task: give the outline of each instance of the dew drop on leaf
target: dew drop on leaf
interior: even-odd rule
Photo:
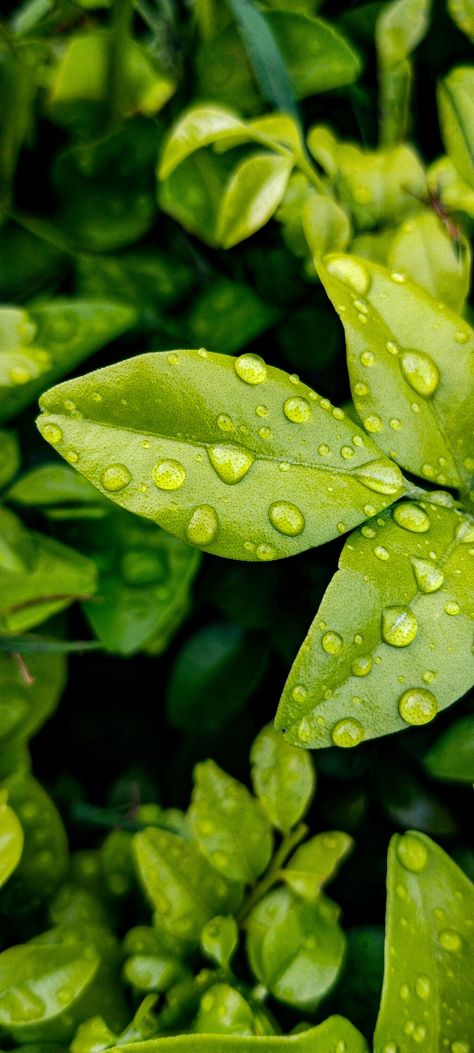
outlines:
[[[374,554],[376,558],[382,561],[385,561],[389,559],[389,553],[387,549],[381,545],[377,545],[374,550]]]
[[[363,423],[366,430],[370,433],[376,433],[381,431],[383,427],[381,419],[376,415],[370,415],[366,418],[364,418]]]
[[[445,613],[451,616],[455,616],[459,614],[461,610],[459,604],[455,601],[448,601],[444,607]]]
[[[299,508],[290,502],[282,501],[272,503],[269,509],[269,518],[272,525],[282,534],[292,537],[298,536],[304,530],[305,524],[305,519]]]
[[[217,419],[217,424],[220,430],[224,432],[231,432],[235,430],[235,425],[231,418],[226,414],[220,414]]]
[[[382,459],[373,461],[367,463],[355,471],[354,475],[365,487],[374,492],[390,496],[395,495],[401,488],[403,484],[403,480],[402,475],[397,465],[385,460]]]
[[[302,423],[309,419],[311,415],[311,408],[307,400],[302,397],[295,396],[286,400],[283,407],[285,415],[290,422],[297,423]]]
[[[439,590],[443,584],[444,580],[444,575],[441,569],[428,560],[413,557],[411,561],[417,585],[420,591],[427,594],[435,592]]]
[[[360,295],[365,295],[369,290],[371,282],[370,275],[364,266],[354,259],[347,257],[338,257],[328,261],[327,266],[328,273],[332,276],[338,279],[348,286],[356,293]]]
[[[62,441],[63,435],[61,428],[57,425],[53,423],[49,423],[51,424],[46,424],[42,430],[42,433],[45,439],[51,444],[56,445]]]
[[[208,545],[214,540],[217,535],[219,527],[219,523],[217,514],[214,508],[210,505],[201,505],[195,509],[189,521],[186,531],[186,536],[189,542],[198,546]]]
[[[360,361],[362,365],[366,367],[372,367],[375,363],[375,356],[372,351],[365,350],[367,351],[362,352],[360,356]]]
[[[254,462],[254,457],[251,452],[238,446],[232,445],[216,445],[207,450],[210,462],[219,478],[224,482],[230,485],[238,483],[246,474]]]
[[[425,397],[433,396],[438,386],[440,378],[438,368],[430,357],[426,353],[411,351],[406,351],[401,355],[399,360],[402,373],[406,380],[417,393]]]
[[[125,465],[119,463],[108,466],[103,472],[100,479],[102,485],[107,492],[117,492],[123,489],[130,483],[132,476],[129,470]]]
[[[460,935],[455,930],[447,929],[440,932],[439,941],[444,950],[452,953],[456,953],[460,951],[462,946],[462,940]]]
[[[361,656],[353,660],[351,671],[354,676],[363,677],[367,676],[370,672],[372,668],[372,660],[370,656]]]
[[[264,361],[260,356],[249,353],[239,356],[235,362],[235,370],[240,379],[246,383],[252,385],[258,385],[265,381],[267,374],[266,366]]]
[[[324,633],[321,642],[322,648],[327,654],[334,655],[340,654],[343,649],[343,639],[339,633],[332,631],[328,631]]]
[[[426,847],[418,837],[411,833],[407,833],[399,838],[397,849],[397,853],[400,863],[408,870],[415,873],[418,873],[424,870],[428,862],[428,855]]]
[[[382,613],[382,636],[385,642],[390,645],[396,647],[403,647],[407,646],[413,642],[417,633],[417,620],[415,615],[410,608],[401,606],[387,606]]]
[[[415,985],[415,989],[416,993],[420,999],[424,1000],[428,1000],[431,994],[431,983],[428,977],[421,975],[416,978]]]
[[[411,502],[406,502],[397,505],[393,512],[393,518],[397,525],[408,531],[416,533],[423,533],[428,531],[430,527],[430,520],[428,515],[425,510],[418,505]]]
[[[152,470],[152,477],[156,487],[161,490],[169,491],[173,491],[181,487],[185,481],[186,475],[185,469],[181,463],[175,460],[164,460],[157,463]]]
[[[364,739],[364,730],[361,724],[358,720],[351,718],[344,718],[337,723],[332,730],[331,737],[334,744],[343,748],[350,748],[359,744]]]
[[[301,684],[296,684],[292,691],[292,697],[294,701],[299,702],[303,702],[306,700],[308,693],[307,688]]]
[[[410,725],[422,725],[428,723],[436,716],[438,709],[438,705],[436,697],[430,692],[422,688],[410,688],[404,692],[399,701],[399,711],[400,715],[405,722]]]
[[[263,561],[268,561],[274,559],[276,555],[275,549],[270,545],[266,543],[262,543],[257,546],[256,552],[257,558]]]

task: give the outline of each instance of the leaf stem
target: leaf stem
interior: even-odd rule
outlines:
[[[237,921],[240,925],[253,908],[278,880],[280,871],[292,851],[304,838],[308,832],[307,824],[302,823],[297,827],[286,834],[271,860],[267,869],[261,878],[253,887],[245,899],[236,915]]]

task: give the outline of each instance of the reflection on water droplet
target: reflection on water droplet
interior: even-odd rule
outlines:
[[[424,844],[418,835],[411,833],[407,833],[400,837],[397,846],[397,855],[400,862],[407,870],[416,873],[423,871],[428,863],[428,853]]]
[[[393,518],[397,525],[408,531],[416,533],[423,533],[429,530],[430,526],[430,520],[428,515],[425,510],[418,505],[412,502],[404,502],[397,505],[393,511]]]
[[[152,478],[155,485],[159,490],[172,491],[178,489],[184,484],[186,476],[185,470],[182,464],[174,459],[160,461],[152,468]]]
[[[254,457],[251,452],[241,447],[228,444],[230,445],[217,445],[207,449],[210,462],[216,473],[221,480],[227,484],[232,485],[238,483],[247,473],[254,462]]]
[[[332,276],[338,279],[348,286],[356,293],[360,295],[364,295],[368,293],[371,283],[370,276],[366,268],[359,262],[348,256],[339,256],[329,260],[327,267],[328,273]]]
[[[380,545],[375,547],[374,552],[375,557],[381,561],[385,561],[389,559],[389,553],[387,549],[383,546]]]
[[[398,284],[402,284],[406,281],[406,276],[403,274],[399,272],[392,272],[391,275],[391,280]]]
[[[256,412],[257,416],[262,417],[263,417],[267,416],[268,412],[268,408],[264,405],[260,405],[256,407]]]
[[[357,382],[354,387],[354,393],[361,397],[368,395],[369,389],[367,385],[361,382]]]
[[[440,932],[439,941],[444,950],[455,953],[461,950],[462,940],[459,934],[455,931],[451,929],[447,929]]]
[[[431,992],[431,984],[428,976],[421,975],[416,978],[415,987],[416,993],[420,999],[425,1000],[429,999]]]
[[[383,429],[383,425],[381,419],[376,415],[371,415],[363,420],[364,428],[370,433],[375,433],[379,432]]]
[[[360,656],[353,661],[351,668],[352,674],[359,677],[364,677],[369,674],[372,668],[372,660],[370,656]]]
[[[198,546],[208,545],[214,540],[218,533],[219,523],[217,514],[214,508],[210,505],[201,505],[196,508],[192,514],[186,529],[186,536],[189,542]]]
[[[296,684],[292,691],[292,697],[294,701],[299,702],[304,702],[308,696],[308,692],[306,687],[301,684]]]
[[[42,434],[45,439],[52,444],[55,445],[61,442],[63,435],[61,428],[57,425],[53,423],[44,425],[42,429]]]
[[[224,432],[231,432],[235,430],[235,425],[231,418],[226,414],[220,414],[217,419],[217,424],[220,430]]]
[[[413,558],[411,561],[417,585],[420,591],[427,594],[435,592],[439,590],[443,584],[444,580],[444,575],[441,569],[428,560]]]
[[[417,633],[417,620],[415,615],[410,608],[401,606],[388,606],[383,610],[382,617],[382,635],[385,642],[392,646],[399,647],[403,647],[407,646],[413,642]]]
[[[372,367],[375,363],[375,355],[371,351],[365,350],[367,351],[362,352],[360,356],[360,361],[362,365],[366,367]]]
[[[68,450],[65,455],[65,459],[71,464],[76,464],[78,461],[79,457],[77,451],[73,450]]]
[[[332,631],[326,631],[322,637],[321,642],[322,648],[327,654],[336,655],[342,652],[343,648],[343,639],[339,633]]]
[[[257,546],[256,553],[258,559],[264,561],[268,561],[274,559],[276,555],[276,551],[272,545],[266,543],[262,543]]]
[[[459,614],[461,610],[459,604],[455,601],[448,601],[444,607],[445,613],[451,616],[455,616]]]
[[[394,430],[399,430],[401,426],[401,421],[397,418],[391,418],[389,421],[389,426]]]
[[[355,452],[353,448],[349,446],[346,445],[341,447],[341,457],[345,459],[349,459],[353,457],[355,454]]]
[[[403,484],[403,479],[400,471],[396,464],[382,459],[369,462],[358,468],[354,473],[355,478],[371,491],[386,495],[393,496],[398,493]]]
[[[176,353],[172,352],[172,353],[168,354],[167,359],[168,363],[171,365],[175,366],[179,364],[179,357]]]
[[[267,370],[264,360],[258,355],[248,353],[240,356],[235,360],[234,367],[237,374],[241,380],[250,385],[258,385],[265,381],[267,374]]]
[[[404,692],[399,701],[399,711],[400,715],[405,722],[410,725],[422,725],[429,722],[436,716],[438,709],[438,704],[434,695],[430,692],[423,688],[411,688]]]
[[[400,367],[403,375],[413,390],[424,397],[428,397],[434,394],[438,386],[440,377],[438,368],[433,361],[427,354],[416,351],[404,351],[399,359]]]
[[[258,433],[261,438],[267,441],[271,440],[272,436],[272,433],[269,427],[263,427],[259,429],[259,433]]]
[[[311,408],[307,400],[299,396],[295,396],[286,400],[283,407],[285,415],[289,421],[296,423],[302,423],[309,419],[311,415]]]
[[[300,723],[298,727],[298,737],[301,742],[305,743],[309,743],[313,737],[313,731],[310,724],[305,717]]]
[[[305,526],[305,519],[302,513],[298,507],[291,503],[282,501],[272,503],[269,509],[269,519],[273,526],[282,534],[293,537],[301,534]]]
[[[330,451],[330,447],[326,444],[319,444],[318,451],[321,456],[325,456],[329,455]]]
[[[387,341],[385,346],[388,352],[393,355],[397,355],[398,353],[398,348],[395,342],[391,341]]]
[[[390,1041],[385,1044],[383,1048],[382,1053],[399,1053],[399,1046],[394,1042]]]
[[[331,737],[334,744],[343,748],[350,748],[356,746],[363,740],[365,732],[361,724],[358,720],[351,718],[344,718],[337,723],[332,730]]]

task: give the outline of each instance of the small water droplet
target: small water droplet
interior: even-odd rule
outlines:
[[[172,353],[168,354],[167,359],[168,363],[171,365],[175,366],[179,364],[179,357],[176,353],[172,352]]]
[[[339,256],[329,260],[327,267],[328,273],[332,276],[338,279],[348,286],[356,293],[363,296],[367,294],[370,288],[371,281],[370,276],[366,268],[360,263],[354,259],[348,256]]]
[[[361,397],[365,396],[369,393],[369,389],[367,385],[361,382],[357,382],[354,387],[354,393]]]
[[[342,534],[346,532],[348,528],[346,523],[342,521],[339,521],[336,525],[336,527],[339,533]]]
[[[289,471],[291,466],[288,462],[279,462],[278,467],[280,471],[285,472]]]
[[[405,1001],[409,1000],[410,996],[410,989],[408,984],[405,983],[401,985],[400,990],[400,997]]]
[[[387,606],[383,611],[382,616],[382,635],[385,642],[391,646],[399,647],[403,647],[407,646],[413,642],[417,633],[417,620],[415,615],[409,607],[399,606]]]
[[[452,953],[455,953],[461,950],[462,944],[461,936],[454,930],[450,929],[446,929],[441,932],[439,938],[439,942],[444,949]]]
[[[430,981],[428,977],[423,975],[416,977],[415,986],[416,993],[421,1000],[428,1000],[431,994],[431,985]]]
[[[227,444],[229,445],[218,445],[208,448],[207,452],[211,464],[219,478],[227,484],[233,485],[239,482],[247,473],[254,462],[254,455],[249,451],[239,446]]]
[[[57,425],[53,423],[45,424],[42,430],[42,434],[45,439],[52,444],[56,445],[60,443],[63,437],[62,429]]]
[[[364,525],[361,529],[361,534],[365,537],[369,539],[372,539],[376,537],[376,531],[372,528],[368,526]]]
[[[417,393],[425,397],[429,397],[434,394],[438,386],[440,377],[438,368],[433,361],[427,354],[416,351],[406,351],[401,355],[399,360],[402,373],[406,380]]]
[[[383,1048],[382,1053],[399,1053],[399,1046],[394,1042],[390,1041],[385,1044]]]
[[[381,459],[369,462],[358,468],[354,473],[355,478],[371,491],[386,495],[393,496],[398,493],[403,484],[403,479],[400,471],[396,464]]]
[[[399,430],[401,427],[401,421],[397,418],[391,418],[389,421],[389,426],[394,430]]]
[[[428,560],[413,558],[411,561],[417,585],[420,591],[427,594],[435,592],[439,590],[443,584],[444,580],[444,575],[441,569]]]
[[[434,695],[429,691],[423,688],[410,688],[404,692],[399,701],[399,711],[400,715],[405,722],[410,725],[422,725],[428,723],[436,716],[438,709],[438,704]]]
[[[237,374],[241,380],[250,385],[258,385],[265,381],[267,374],[267,370],[265,362],[260,356],[251,353],[247,353],[240,356],[235,360],[234,367]]]
[[[449,601],[445,604],[444,609],[445,613],[451,616],[455,616],[459,614],[461,610],[460,605],[455,601]]]
[[[274,559],[276,555],[276,551],[272,545],[266,543],[262,543],[257,546],[256,553],[259,560],[264,561],[268,561]]]
[[[398,353],[398,347],[395,342],[389,340],[389,341],[386,342],[386,348],[389,353],[393,355],[397,355]]]
[[[384,546],[380,545],[375,547],[374,554],[376,558],[382,561],[385,561],[389,559],[389,552]]]
[[[451,1045],[451,1053],[470,1053],[470,1046],[467,1042],[461,1041],[454,1041]]]
[[[301,684],[297,684],[293,689],[291,694],[294,701],[299,702],[304,702],[308,695],[308,691],[306,687]]]
[[[65,452],[65,459],[71,464],[77,464],[79,457],[78,452],[72,449]]]
[[[305,519],[299,508],[290,502],[282,501],[272,503],[269,509],[269,518],[272,526],[282,534],[292,537],[298,536],[304,530],[305,524]]]
[[[391,280],[398,284],[402,284],[406,281],[406,276],[403,274],[399,272],[392,272],[391,275]]]
[[[17,385],[23,385],[32,379],[32,375],[30,370],[24,366],[13,366],[9,371],[9,378],[12,384]]]
[[[350,446],[345,445],[341,447],[341,457],[345,459],[349,459],[353,457],[355,453],[354,449]]]
[[[186,473],[182,464],[175,460],[171,459],[158,462],[152,469],[152,478],[155,485],[158,489],[166,491],[173,491],[179,488],[184,484],[186,477]]]
[[[323,649],[327,654],[336,655],[342,652],[343,648],[343,639],[339,633],[330,630],[330,631],[325,632],[322,638],[321,643]]]
[[[325,456],[329,455],[330,451],[330,447],[328,445],[323,443],[319,445],[318,450],[318,451],[321,456]]]
[[[360,357],[360,361],[362,365],[366,367],[370,367],[374,365],[376,360],[372,351],[366,350],[361,353]]]
[[[360,656],[354,660],[351,667],[351,671],[354,676],[363,677],[367,676],[370,672],[372,668],[372,660],[370,656]]]
[[[66,1005],[71,1002],[74,997],[74,992],[72,988],[65,987],[58,990],[57,997],[58,1002],[62,1005]]]
[[[332,410],[332,416],[337,420],[343,420],[345,415],[343,410],[339,407],[334,407]]]
[[[393,511],[393,518],[397,525],[408,531],[416,533],[423,533],[428,531],[430,527],[430,520],[426,511],[418,505],[412,502],[404,502],[397,505]]]
[[[268,413],[268,409],[269,408],[264,405],[260,405],[256,407],[256,415],[260,417],[266,417]]]
[[[424,870],[428,862],[428,855],[427,850],[420,837],[415,834],[409,832],[399,838],[397,846],[397,855],[400,862],[406,869],[414,873],[418,873]]]
[[[381,419],[376,415],[370,415],[363,420],[364,428],[370,433],[376,433],[382,431],[383,425]]]
[[[311,726],[306,718],[303,718],[298,727],[298,737],[300,741],[304,743],[308,743],[312,740],[314,732]]]
[[[201,505],[196,508],[192,514],[186,529],[186,536],[190,543],[199,546],[209,545],[217,536],[219,525],[218,517],[214,508],[210,505]]]
[[[425,1025],[416,1025],[413,1031],[413,1040],[418,1043],[424,1042],[427,1033]]]
[[[458,343],[463,344],[467,342],[469,334],[465,331],[459,330],[455,332],[455,341]]]
[[[259,429],[259,436],[266,441],[270,441],[272,438],[272,433],[269,427],[263,427]]]
[[[302,397],[296,396],[286,400],[283,407],[285,415],[290,422],[297,423],[301,423],[307,421],[311,415],[311,408],[307,400]]]
[[[363,740],[365,732],[363,726],[358,720],[351,718],[342,718],[334,727],[331,733],[331,737],[334,744],[343,748],[350,748],[356,746]]]
[[[217,424],[220,430],[224,432],[231,432],[235,430],[235,425],[229,415],[225,414],[220,414],[217,419]]]

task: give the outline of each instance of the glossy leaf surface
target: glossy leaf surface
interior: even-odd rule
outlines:
[[[472,884],[446,854],[430,839],[419,833],[409,832],[403,836],[395,835],[389,849],[387,923],[384,985],[374,1044],[375,1053],[384,1053],[391,1044],[402,1053],[408,1053],[421,1044],[431,1051],[449,1049],[462,1053],[469,1047],[474,1025],[474,1002],[472,988],[474,890]]]
[[[267,725],[259,733],[253,744],[251,752],[252,780],[255,792],[274,827],[286,834],[305,815],[314,794],[316,781],[313,763],[309,755],[288,745],[272,725]]]
[[[452,508],[425,503],[403,502],[379,519],[371,521],[346,542],[339,565],[290,673],[277,714],[276,726],[286,730],[289,741],[302,746],[356,746],[363,740],[428,722],[470,688],[474,674],[471,644],[473,609],[471,524]]]
[[[53,1019],[65,1011],[65,1007],[80,995],[92,980],[97,970],[99,959],[93,947],[26,945],[11,947],[0,954],[0,1021],[5,1028],[19,1032],[22,1027],[28,1028]],[[71,995],[66,999],[64,995],[65,990]]]
[[[284,194],[293,165],[292,159],[268,153],[254,154],[242,162],[233,173],[227,186],[220,205],[217,232],[218,243],[224,248],[230,248],[257,231],[269,220],[276,210]]]
[[[414,282],[420,285],[435,298],[444,302],[453,310],[458,312],[462,309],[470,287],[471,255],[469,244],[465,239],[455,240],[447,231],[434,212],[423,211],[408,219],[399,230],[391,242],[387,262],[392,271],[405,274]]]
[[[339,1016],[333,1016],[314,1028],[289,1036],[273,1036],[254,1038],[250,1037],[225,1035],[181,1035],[173,1037],[156,1037],[143,1042],[134,1042],[131,1053],[180,1053],[180,1050],[199,1053],[252,1053],[261,1049],[265,1053],[304,1053],[333,1053],[339,1043],[345,1043],[350,1053],[368,1053],[368,1047],[363,1037],[350,1022]],[[112,1047],[112,1053],[117,1053],[121,1046]]]
[[[44,414],[38,422],[42,433],[63,456],[72,448],[77,454],[77,468],[104,493],[129,510],[152,519],[177,536],[215,554],[241,559],[268,561],[301,551],[338,535],[387,506],[404,492],[403,480],[397,466],[380,455],[379,447],[337,408],[282,371],[266,366],[258,356],[244,355],[235,360],[190,350],[141,356],[53,389],[40,401]],[[72,416],[67,406],[72,401],[83,417]]]

